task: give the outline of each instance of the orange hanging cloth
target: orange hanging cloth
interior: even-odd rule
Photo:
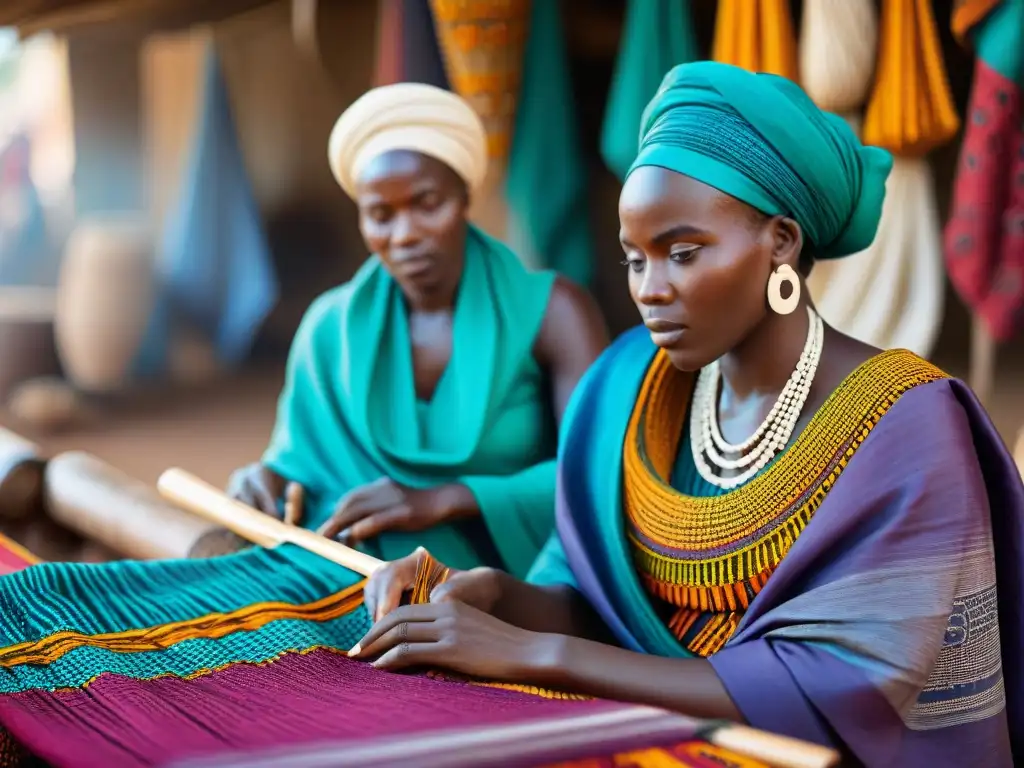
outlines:
[[[880,24],[879,55],[875,84],[867,107],[863,128],[864,143],[882,147],[898,155],[921,156],[953,138],[959,129],[960,123],[952,98],[942,57],[938,31],[929,0],[883,0]]]
[[[954,36],[961,45],[969,46],[968,33],[980,23],[1002,0],[955,0],[951,20],[951,25]]]
[[[496,161],[506,161],[510,150],[523,71],[523,60],[530,16],[530,0],[496,0],[481,3],[470,0],[430,0],[438,37],[453,90],[467,100],[482,118],[488,137],[489,155]]]
[[[734,65],[751,71],[778,74],[798,83],[799,74],[796,36],[788,0],[719,0],[713,47],[713,60]]]

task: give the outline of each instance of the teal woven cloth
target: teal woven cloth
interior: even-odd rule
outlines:
[[[371,625],[357,588],[363,577],[290,544],[270,550],[255,548],[228,556],[203,560],[126,561],[98,564],[63,563],[43,564],[0,578],[0,694],[35,688],[52,689],[81,686],[102,673],[113,672],[144,680],[166,674],[186,676],[236,662],[264,662],[286,651],[323,647],[347,651]],[[133,631],[131,653],[90,644],[107,640],[99,636]],[[16,663],[28,651],[53,653],[53,660]],[[336,602],[345,612],[328,620],[320,620]],[[193,626],[177,633],[169,631],[168,624],[193,621]],[[352,595],[348,602],[329,601],[331,595]],[[251,627],[255,615],[256,629],[241,628],[248,618]],[[273,615],[288,617],[270,621],[258,620]]]

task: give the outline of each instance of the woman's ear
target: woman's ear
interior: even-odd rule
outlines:
[[[803,246],[803,237],[800,225],[793,219],[782,216],[774,216],[769,223],[769,230],[772,241],[772,255],[773,269],[786,264],[795,270],[799,270],[799,261]]]

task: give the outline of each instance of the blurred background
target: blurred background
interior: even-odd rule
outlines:
[[[951,264],[996,257],[979,252],[957,253],[947,232],[976,64],[974,48],[953,34],[960,3],[949,0],[673,0],[560,0],[358,0],[3,0],[0,17],[0,423],[33,441],[45,455],[84,450],[146,484],[170,466],[181,466],[220,486],[234,468],[258,458],[269,435],[288,346],[301,315],[315,295],[346,280],[366,257],[352,205],[336,185],[326,162],[327,137],[340,111],[373,84],[405,79],[437,82],[475,97],[491,132],[494,171],[477,219],[536,263],[555,267],[592,288],[616,334],[637,322],[620,268],[616,210],[622,152],[635,142],[636,122],[621,136],[608,118],[613,109],[648,100],[667,62],[712,57],[797,78],[821,107],[838,111],[898,156],[881,235],[873,249],[815,273],[812,288],[826,321],[879,346],[906,346],[972,382],[1011,448],[1024,421],[1024,312],[1008,299],[995,309],[956,282]],[[991,289],[1011,298],[1021,291],[1019,270]],[[894,18],[911,19],[912,41],[893,40]],[[1004,245],[1001,258],[1023,262]]]

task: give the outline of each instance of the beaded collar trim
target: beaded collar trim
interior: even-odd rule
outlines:
[[[692,652],[705,656],[721,648],[736,629],[743,612],[796,541],[849,461],[876,424],[901,395],[917,385],[948,377],[939,369],[907,350],[892,350],[878,354],[855,369],[819,409],[791,446],[760,474],[742,486],[721,496],[695,497],[679,493],[668,484],[680,442],[686,434],[686,419],[695,377],[675,370],[663,352],[657,353],[645,377],[627,431],[624,449],[624,508],[632,554],[646,588],[655,598],[678,608],[668,625]],[[717,614],[708,622],[705,613]]]

